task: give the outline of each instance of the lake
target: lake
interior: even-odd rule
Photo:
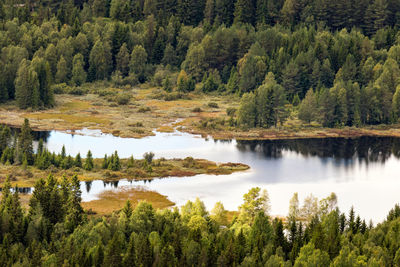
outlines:
[[[272,209],[271,213],[275,215],[287,215],[289,200],[295,191],[299,193],[300,202],[311,193],[320,199],[326,197],[333,191],[337,194],[339,208],[347,214],[352,205],[362,218],[376,222],[383,220],[389,211],[400,200],[400,139],[383,137],[339,138],[264,141],[238,141],[232,140],[220,141],[180,132],[168,133],[155,132],[155,136],[138,139],[117,137],[94,130],[84,130],[69,133],[55,131],[35,133],[36,137],[44,138],[47,148],[51,151],[60,152],[64,144],[68,154],[76,155],[79,151],[83,157],[90,148],[94,157],[101,157],[116,150],[122,159],[132,155],[136,158],[141,158],[144,153],[151,151],[159,158],[183,158],[189,156],[220,162],[238,162],[247,164],[252,168],[248,171],[225,176],[199,175],[194,177],[154,179],[150,182],[121,180],[117,183],[106,183],[102,181],[82,182],[83,200],[88,201],[96,198],[97,194],[108,189],[113,190],[120,186],[143,186],[167,196],[179,206],[198,196],[210,210],[217,201],[221,201],[227,210],[235,210],[242,202],[242,196],[251,188],[257,186],[267,190],[270,196]]]

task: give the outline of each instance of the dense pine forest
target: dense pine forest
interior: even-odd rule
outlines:
[[[67,178],[58,181],[50,175],[47,179],[42,179],[37,182],[29,203],[29,210],[25,212],[21,206],[17,189],[12,190],[8,179],[4,184],[0,206],[0,266],[7,266],[253,266],[398,266],[400,262],[399,236],[400,216],[400,207],[396,206],[389,214],[386,220],[375,227],[368,225],[351,209],[348,215],[341,213],[336,206],[337,200],[334,194],[320,201],[311,196],[304,200],[304,205],[300,207],[297,193],[290,201],[289,214],[285,219],[268,217],[269,205],[267,192],[255,187],[243,196],[243,202],[233,219],[228,220],[228,214],[221,203],[217,203],[210,213],[199,199],[193,202],[189,201],[179,210],[156,210],[148,203],[140,202],[134,209],[128,200],[123,209],[108,218],[88,218],[80,205],[81,193],[77,177]]]
[[[400,116],[400,2],[396,0],[91,0],[39,1],[0,0],[0,103],[8,109],[18,108],[27,113],[54,108],[60,95],[83,95],[95,93],[106,99],[108,92],[105,87],[118,88],[118,97],[113,105],[127,105],[130,95],[122,93],[144,84],[161,89],[165,101],[189,98],[189,94],[219,96],[228,99],[240,96],[240,105],[226,109],[229,127],[252,128],[269,128],[281,125],[295,115],[305,125],[317,124],[326,127],[358,127],[383,124],[397,124]],[[268,192],[255,187],[243,196],[243,202],[237,211],[227,211],[219,201],[210,212],[199,198],[179,208],[157,210],[145,200],[135,205],[128,201],[124,208],[102,217],[83,208],[79,177],[74,175],[57,178],[51,174],[37,181],[28,203],[23,203],[17,187],[11,188],[12,177],[3,180],[0,201],[0,266],[400,266],[400,206],[396,205],[382,222],[367,222],[357,215],[355,209],[340,211],[335,193],[320,200],[310,194],[301,204],[296,192],[290,201],[288,215],[271,216]],[[16,166],[22,170],[75,171],[103,170],[111,173],[134,167],[142,172],[152,173],[154,153],[146,153],[143,160],[132,159],[120,160],[117,151],[104,157],[101,166],[95,164],[90,150],[84,160],[79,153],[74,157],[66,154],[65,148],[58,154],[48,151],[41,140],[34,149],[29,122],[26,118],[17,135],[8,126],[0,126],[0,163],[4,166]],[[384,147],[375,161],[389,158],[391,147],[377,142],[376,147]],[[312,146],[304,145],[303,154],[316,154]],[[152,111],[149,107],[139,106],[137,114]],[[369,147],[358,154],[372,157]],[[209,102],[205,108],[219,108],[217,103]],[[183,164],[194,164],[194,159],[189,156]],[[143,127],[143,122],[135,121],[134,128]],[[201,108],[193,105],[193,112],[200,112]],[[334,152],[348,152],[346,146]]]
[[[178,92],[182,94],[192,91],[214,94],[236,94],[243,97],[234,125],[269,128],[284,122],[292,109],[298,110],[298,116],[304,123],[317,122],[327,127],[353,126],[396,123],[400,113],[400,92],[399,84],[400,38],[398,28],[400,21],[400,3],[394,0],[329,1],[325,0],[241,0],[235,1],[213,0],[202,1],[182,0],[153,0],[33,1],[1,0],[0,5],[0,102],[15,100],[20,108],[40,109],[54,106],[54,93],[85,94],[82,84],[105,81],[121,89],[147,82],[163,88],[167,92]]]

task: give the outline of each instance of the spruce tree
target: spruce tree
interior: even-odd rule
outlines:
[[[68,68],[67,63],[63,56],[61,56],[57,64],[57,71],[55,77],[56,82],[59,83],[63,83],[67,82],[68,78]]]
[[[81,168],[82,166],[82,162],[81,158],[80,153],[78,153],[75,158],[74,164],[76,168],[77,167]]]
[[[237,0],[235,5],[234,18],[234,22],[237,23],[248,23],[254,25],[256,16],[254,2],[256,1],[250,0]]]
[[[116,69],[121,72],[122,76],[125,77],[129,74],[129,66],[130,58],[129,51],[128,51],[126,43],[124,43],[120,48],[118,53],[116,57]]]
[[[76,54],[73,59],[73,61],[72,76],[71,81],[73,85],[80,86],[84,83],[86,82],[87,75],[84,69],[84,60],[83,55],[79,54]]]
[[[34,108],[38,108],[40,103],[39,104],[40,99],[39,90],[39,82],[37,74],[29,64],[31,63],[24,59],[21,63],[20,67],[19,67],[15,81],[15,96],[19,107],[23,109],[30,107]]]
[[[24,155],[25,155],[28,164],[33,164],[33,140],[32,131],[29,124],[29,120],[25,119],[21,129],[21,131],[18,137],[18,159],[19,159],[21,163]]]
[[[83,167],[84,167],[85,170],[90,171],[94,168],[94,165],[91,151],[89,150],[87,153],[85,162]]]

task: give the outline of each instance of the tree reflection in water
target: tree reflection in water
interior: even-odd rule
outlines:
[[[400,139],[387,137],[359,137],[357,138],[321,138],[285,140],[266,140],[260,141],[256,140],[248,141],[237,141],[237,147],[241,152],[250,151],[259,153],[268,158],[279,158],[283,157],[284,152],[294,152],[306,157],[332,158],[336,160],[340,160],[349,161],[358,160],[367,164],[372,162],[385,163],[393,154],[396,158],[400,158]]]

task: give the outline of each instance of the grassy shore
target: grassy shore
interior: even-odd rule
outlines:
[[[116,181],[123,179],[138,180],[147,180],[166,177],[183,177],[192,176],[200,174],[227,175],[232,173],[249,169],[248,165],[237,163],[223,163],[219,164],[209,161],[201,159],[185,158],[187,159],[160,159],[154,160],[150,165],[146,164],[144,160],[135,160],[132,166],[127,167],[128,163],[128,159],[121,159],[121,165],[122,167],[120,171],[114,171],[102,169],[100,167],[103,159],[94,159],[95,167],[92,171],[87,171],[81,168],[72,168],[67,170],[63,170],[59,168],[51,167],[46,170],[39,170],[38,168],[31,166],[24,168],[20,166],[10,165],[0,165],[0,187],[7,176],[10,176],[11,182],[13,186],[26,187],[32,187],[38,179],[45,177],[52,173],[57,179],[64,175],[69,176],[76,174],[81,181],[91,181],[95,180]]]
[[[115,211],[121,210],[124,206],[127,200],[129,200],[134,208],[140,201],[146,201],[152,204],[155,209],[162,209],[171,207],[175,205],[175,203],[171,201],[165,196],[158,193],[154,191],[147,190],[144,188],[138,186],[136,187],[123,187],[113,190],[108,190],[103,192],[98,195],[98,199],[87,202],[83,202],[82,205],[85,210],[87,210],[90,215],[101,216],[108,215]]]
[[[159,89],[144,85],[140,88],[135,88],[127,90],[112,88],[100,89],[112,95],[128,95],[130,99],[127,105],[119,105],[113,97],[94,93],[89,93],[81,96],[71,95],[56,95],[57,105],[51,109],[38,111],[20,110],[12,103],[0,105],[0,123],[18,127],[22,124],[24,118],[29,118],[32,128],[38,130],[49,130],[72,131],[84,128],[98,129],[105,133],[109,133],[117,136],[139,138],[154,135],[154,129],[163,132],[171,132],[175,129],[205,136],[209,135],[216,139],[262,140],[305,138],[347,137],[372,136],[381,136],[400,137],[400,124],[391,125],[369,126],[358,128],[351,127],[337,128],[325,128],[317,124],[306,125],[297,119],[295,110],[284,125],[269,129],[245,129],[235,126],[231,123],[231,119],[227,114],[227,110],[238,108],[240,97],[230,96],[207,95],[199,93],[186,94],[184,98],[167,101],[159,95],[166,95]]]
[[[199,159],[187,158],[185,159],[160,159],[154,160],[150,165],[146,164],[144,160],[136,160],[128,166],[128,159],[122,159],[121,162],[122,167],[120,171],[104,170],[100,168],[102,159],[94,159],[95,167],[92,171],[86,171],[81,168],[73,168],[68,170],[64,170],[53,167],[46,170],[40,170],[32,166],[26,167],[11,165],[4,165],[0,164],[0,188],[5,181],[5,177],[10,176],[12,186],[25,187],[32,187],[38,179],[43,178],[52,173],[58,179],[65,175],[69,178],[76,173],[81,181],[91,181],[95,180],[116,181],[123,179],[138,180],[148,180],[152,179],[172,176],[179,177],[193,176],[199,174],[225,175],[235,172],[248,170],[249,166],[243,164],[229,163],[218,164],[210,161]],[[82,206],[92,215],[107,215],[122,208],[127,200],[131,201],[134,207],[141,199],[152,203],[153,207],[161,209],[170,207],[174,205],[167,197],[153,191],[149,191],[141,187],[127,188],[123,187],[115,190],[109,190],[105,191],[99,195],[97,200],[82,203]],[[19,194],[24,208],[27,208],[31,194]]]

